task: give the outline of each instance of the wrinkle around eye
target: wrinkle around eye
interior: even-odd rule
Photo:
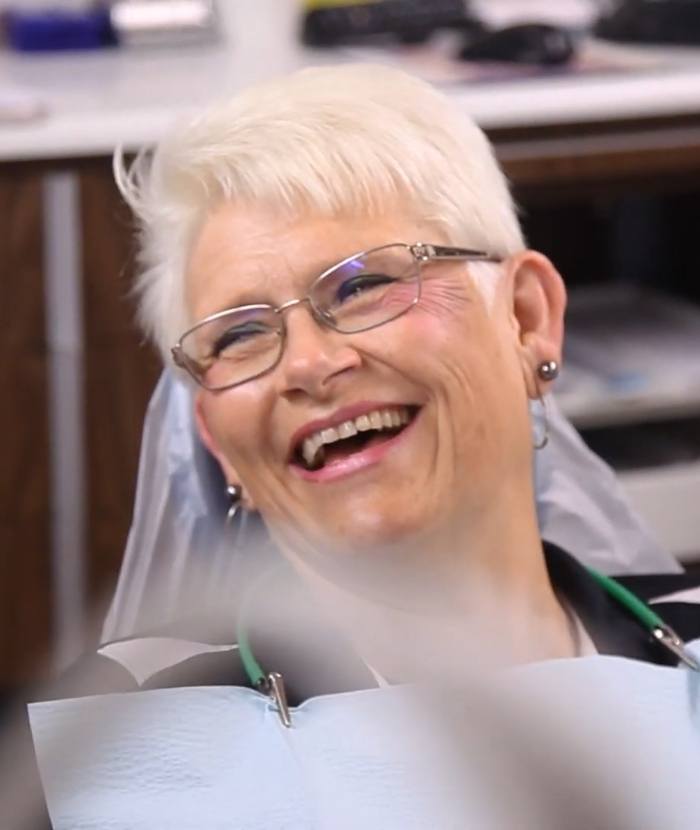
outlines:
[[[474,296],[470,294],[469,288],[465,280],[449,279],[427,279],[423,281],[420,301],[417,306],[417,310],[443,318],[447,315],[453,316],[458,315],[466,305],[474,305],[475,301]]]

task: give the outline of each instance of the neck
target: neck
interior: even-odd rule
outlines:
[[[405,567],[401,569],[400,578],[392,578],[390,567],[378,576],[376,568],[349,583],[344,580],[329,580],[301,566],[303,574],[320,600],[343,627],[364,660],[390,682],[423,681],[431,677],[459,679],[468,670],[575,656],[575,645],[568,616],[556,596],[549,579],[534,511],[502,504],[467,529],[453,525],[449,531],[422,539],[410,562],[420,562],[407,580]]]

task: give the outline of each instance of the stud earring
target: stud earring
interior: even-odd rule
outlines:
[[[231,524],[242,505],[242,501],[243,491],[241,486],[236,484],[228,484],[226,490],[229,501],[229,506],[226,517],[226,525]]]
[[[547,360],[540,363],[537,368],[537,374],[540,380],[547,382],[555,380],[558,377],[560,370],[559,364],[554,360]]]

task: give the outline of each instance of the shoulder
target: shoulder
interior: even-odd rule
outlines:
[[[219,644],[167,636],[140,636],[103,644],[95,651],[84,655],[71,666],[52,687],[44,699],[79,697],[119,692],[192,685],[248,685],[236,644]]]
[[[97,652],[97,656],[113,663],[128,673],[139,687],[158,685],[172,685],[168,680],[174,680],[171,674],[190,670],[194,673],[220,683],[234,681],[235,668],[239,662],[238,645],[234,643],[219,644],[166,636],[148,636],[102,644]]]
[[[663,601],[679,601],[700,604],[700,570],[699,572],[637,574],[633,575],[626,574],[615,576],[616,579],[646,601],[652,603]]]
[[[616,577],[618,581],[647,603],[686,641],[700,638],[700,572],[696,573],[627,575]]]

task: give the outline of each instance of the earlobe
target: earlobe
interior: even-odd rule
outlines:
[[[538,252],[527,250],[513,257],[509,262],[508,276],[512,292],[512,314],[517,328],[519,353],[526,386],[529,397],[536,398],[546,391],[550,381],[554,379],[545,377],[538,371],[540,366],[552,360],[560,366],[563,337],[563,321],[566,302],[566,293],[562,278],[550,260]]]
[[[195,422],[200,439],[209,452],[218,462],[227,481],[231,481],[230,473],[233,472],[229,467],[227,460],[221,451],[209,427],[201,397],[201,393],[197,392],[195,396],[194,405],[194,410]]]

